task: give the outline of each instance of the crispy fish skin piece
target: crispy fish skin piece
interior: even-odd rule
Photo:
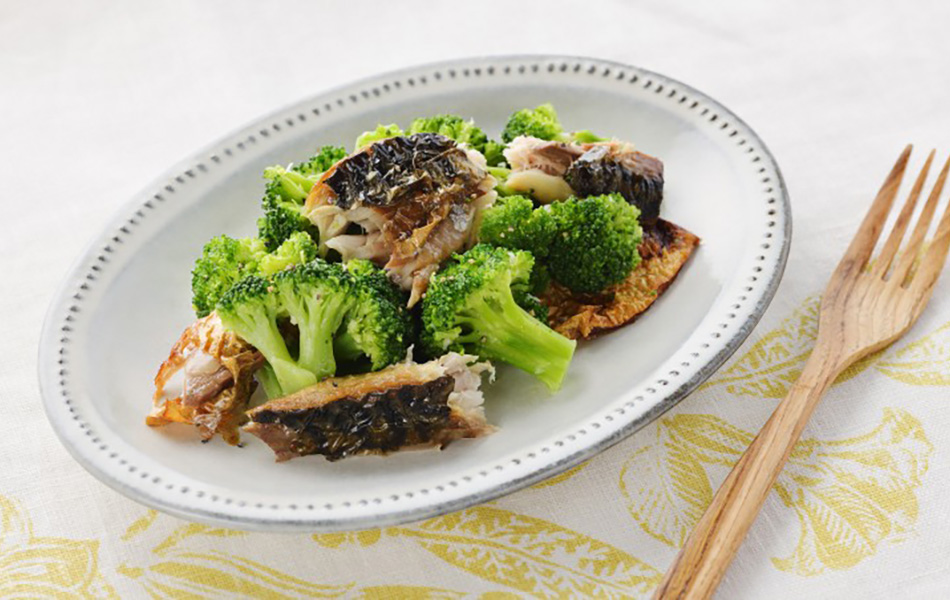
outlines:
[[[673,223],[660,219],[651,226],[644,226],[644,239],[639,248],[642,260],[624,281],[595,296],[587,296],[574,293],[562,286],[552,283],[540,299],[549,307],[549,320],[553,329],[571,339],[589,339],[631,323],[651,306],[673,281],[700,241],[698,237]]]
[[[484,157],[476,151],[460,146],[447,137],[431,133],[418,133],[379,141],[340,161],[324,174],[308,196],[305,209],[308,217],[319,230],[321,247],[337,250],[345,261],[355,257],[369,259],[386,270],[392,280],[403,289],[410,291],[409,307],[416,303],[426,288],[429,277],[444,259],[470,245],[480,211],[494,202],[494,178],[487,172]]]
[[[264,364],[263,356],[254,348],[232,333],[226,331],[216,313],[212,313],[187,327],[160,368],[154,380],[156,389],[153,398],[153,407],[146,419],[147,425],[155,427],[174,422],[196,424],[204,441],[219,433],[228,444],[235,445],[239,442],[239,427],[247,421],[245,411],[249,400],[257,385],[253,378],[254,372]],[[183,368],[184,372],[183,390],[170,396],[165,389],[171,378]]]
[[[481,372],[493,373],[492,367],[473,356],[451,353],[427,363],[401,363],[373,373],[331,378],[289,396],[270,401],[248,412],[251,422],[243,429],[257,436],[272,448],[279,463],[303,455],[320,454],[332,461],[355,455],[383,454],[414,447],[442,447],[457,439],[479,437],[495,430],[485,420],[480,387]]]

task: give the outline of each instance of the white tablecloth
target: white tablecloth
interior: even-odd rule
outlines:
[[[717,485],[784,391],[814,339],[815,299],[885,173],[905,142],[950,151],[950,4],[942,2],[598,2],[274,2],[4,1],[0,6],[0,357],[0,595],[205,597],[397,597],[646,596],[654,586]],[[154,513],[108,489],[72,461],[45,422],[34,365],[41,322],[53,292],[79,250],[127,198],[173,162],[263,112],[350,80],[411,64],[469,55],[530,52],[589,55],[637,64],[687,82],[723,101],[756,129],[779,159],[793,199],[795,235],[786,276],[763,322],[726,368],[662,419],[578,469],[547,483],[458,514],[417,524],[347,535],[280,536],[216,530]],[[829,392],[719,591],[722,598],[917,598],[950,596],[950,277],[945,277],[917,326],[891,349],[859,366]]]

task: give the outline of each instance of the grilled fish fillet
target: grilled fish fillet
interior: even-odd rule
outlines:
[[[152,409],[146,419],[149,426],[161,426],[172,422],[189,423],[197,426],[203,439],[208,440],[217,432],[228,443],[233,445],[239,443],[239,426],[246,422],[245,410],[256,385],[252,374],[265,363],[262,354],[237,336],[226,331],[216,313],[212,313],[187,327],[161,366],[154,380],[155,390]],[[180,389],[169,391],[165,390],[180,371],[183,375]]]
[[[570,339],[588,339],[630,323],[649,308],[674,280],[700,241],[694,234],[668,221],[658,219],[653,225],[644,225],[644,238],[639,248],[642,261],[624,281],[596,295],[585,295],[577,294],[553,282],[540,299],[549,307],[549,321],[553,329]]]
[[[488,174],[484,157],[478,152],[458,145],[447,137],[431,133],[418,133],[379,141],[337,163],[325,173],[311,191],[306,203],[306,214],[319,230],[321,247],[337,250],[345,261],[355,257],[369,259],[385,269],[394,282],[410,292],[409,307],[417,302],[426,288],[430,276],[442,261],[471,244],[479,211],[495,202],[495,179]]]
[[[328,379],[286,397],[270,401],[248,412],[251,422],[243,429],[257,436],[272,448],[278,462],[305,455],[320,454],[332,461],[355,455],[384,454],[411,447],[442,447],[456,439],[480,437],[495,430],[485,421],[482,393],[479,389],[482,372],[494,373],[491,365],[472,356],[450,353],[435,360],[421,364],[406,362],[372,373]]]
[[[518,136],[503,153],[513,170],[506,183],[513,190],[529,194],[543,202],[562,200],[572,195],[580,197],[610,193],[619,193],[630,203],[636,205],[641,210],[641,221],[651,223],[658,218],[663,194],[663,164],[659,159],[634,150],[633,146],[627,142],[613,141],[582,144],[547,141],[525,136]]]

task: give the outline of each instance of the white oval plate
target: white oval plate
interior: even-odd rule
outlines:
[[[362,81],[296,104],[240,130],[182,162],[140,193],[94,241],[74,267],[49,310],[40,345],[39,377],[48,418],[70,453],[90,472],[120,492],[147,505],[189,519],[243,529],[314,532],[378,527],[434,516],[495,498],[561,472],[614,444],[659,416],[712,374],[750,333],[776,290],[786,261],[791,225],[788,199],[778,167],[757,135],[728,109],[687,85],[635,67],[586,58],[521,56],[471,59],[412,68]],[[495,137],[510,111],[552,101],[567,129],[586,129],[636,142],[639,149],[664,160],[666,181],[663,217],[699,234],[703,243],[665,295],[637,323],[579,347],[562,390],[553,396],[531,377],[506,369],[486,392],[487,415],[501,431],[484,439],[456,442],[443,451],[408,452],[387,457],[356,457],[332,464],[314,456],[276,465],[270,450],[250,435],[244,448],[229,447],[218,439],[202,445],[191,426],[146,427],[155,370],[193,315],[190,309],[190,269],[204,242],[217,234],[252,235],[263,188],[262,168],[301,159],[321,144],[350,144],[358,133],[381,122],[407,123],[414,117],[446,112],[470,116]]]

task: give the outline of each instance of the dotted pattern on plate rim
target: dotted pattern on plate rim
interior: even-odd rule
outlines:
[[[631,68],[591,61],[565,61],[524,63],[516,65],[446,68],[390,81],[322,103],[291,117],[285,117],[208,157],[207,162],[198,162],[177,175],[137,209],[113,234],[109,242],[101,248],[72,297],[75,302],[69,305],[61,325],[58,354],[58,388],[72,419],[93,445],[130,474],[172,491],[176,489],[183,495],[191,494],[200,499],[208,498],[211,502],[242,507],[300,510],[334,510],[335,504],[313,505],[249,503],[170,483],[139,469],[110,449],[77,414],[67,385],[70,336],[81,302],[110,261],[110,256],[117,251],[149,212],[169,201],[179,188],[232,157],[297,125],[358,103],[410,88],[463,78],[499,78],[542,73],[585,74],[639,86],[684,107],[743,149],[751,163],[761,163],[756,169],[766,200],[767,230],[760,245],[761,251],[741,293],[730,308],[736,312],[746,304],[757,283],[777,225],[779,185],[763,162],[763,153],[745,138],[737,127],[727,121],[713,108],[668,84]],[[340,502],[340,507],[377,505],[440,492],[473,481],[474,476],[466,475],[436,486],[398,495]],[[681,373],[674,369],[645,389],[645,394],[636,397],[603,417],[609,424],[663,388],[674,384]],[[735,312],[728,312],[728,322],[719,323],[708,336],[718,340],[726,330],[738,327]],[[552,451],[551,445],[505,463],[516,467]],[[553,442],[552,447],[559,448],[588,434],[588,429],[581,428]],[[487,477],[490,473],[504,471],[505,465],[500,464],[478,471],[477,477]],[[595,431],[606,425],[594,421],[588,426]],[[709,341],[699,344],[703,351],[711,347]],[[694,351],[689,355],[693,361],[702,355]],[[681,368],[689,368],[691,361],[681,362]]]

